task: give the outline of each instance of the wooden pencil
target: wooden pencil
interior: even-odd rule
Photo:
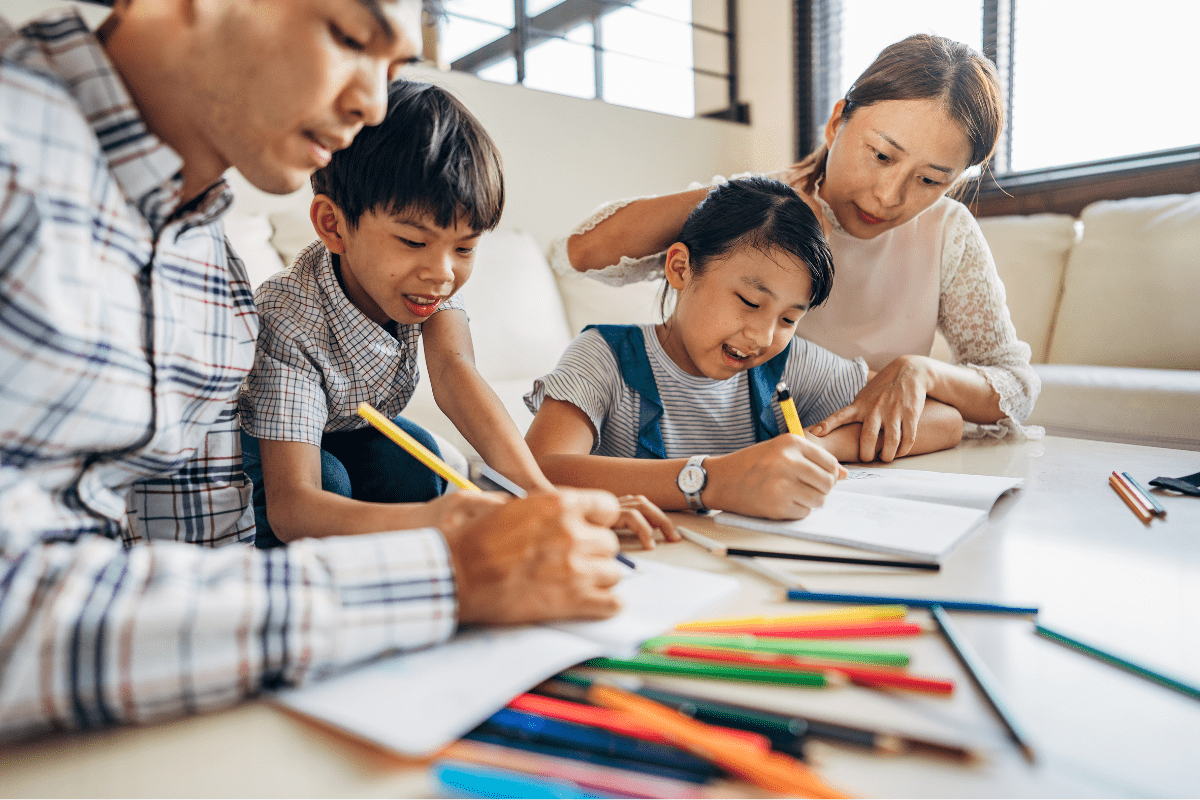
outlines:
[[[1153,516],[1139,504],[1119,480],[1111,474],[1108,479],[1110,485],[1140,521],[1149,526]]]

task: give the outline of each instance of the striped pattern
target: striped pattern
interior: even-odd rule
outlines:
[[[238,407],[243,428],[255,438],[320,445],[323,433],[361,428],[367,424],[356,412],[362,402],[369,403],[390,419],[400,414],[411,398],[420,378],[417,353],[422,326],[418,324],[398,325],[394,336],[353,305],[341,288],[327,248],[318,239],[300,253],[291,269],[265,281],[254,294],[261,325],[253,369],[243,388]],[[441,306],[464,311],[463,301],[454,295]]]
[[[698,454],[723,455],[755,444],[755,437],[747,372],[722,381],[687,374],[672,361],[659,344],[654,324],[642,325],[648,355],[664,408],[661,426],[667,458],[683,458]],[[640,404],[639,394],[625,384],[613,352],[596,330],[587,330],[571,343],[553,372],[536,381],[533,390],[524,399],[534,414],[547,396],[573,404],[588,414],[599,435],[592,454],[635,458]],[[800,338],[793,338],[783,375],[792,391],[803,424],[812,425],[849,403],[866,383],[867,368],[862,359],[846,360]],[[777,404],[775,410],[779,430],[787,430]]]
[[[142,721],[225,705],[279,682],[292,682],[397,648],[424,646],[447,638],[454,628],[455,595],[446,544],[435,530],[309,541],[278,550],[196,547],[254,540],[248,484],[241,470],[236,405],[238,387],[251,367],[258,322],[243,265],[226,246],[219,217],[232,198],[223,181],[178,211],[181,159],[148,131],[100,46],[75,14],[67,11],[15,32],[0,22],[0,738],[34,731]]]

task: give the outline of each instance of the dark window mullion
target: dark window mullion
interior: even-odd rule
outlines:
[[[516,80],[518,84],[524,84],[526,76],[525,61],[526,50],[528,45],[529,27],[529,21],[527,17],[525,0],[514,0],[514,56],[516,64]]]
[[[993,158],[992,171],[997,174],[1012,172],[1012,134],[1014,126],[1014,73],[1016,0],[983,0],[983,54],[995,64],[1000,81],[1005,105],[1005,123]]]

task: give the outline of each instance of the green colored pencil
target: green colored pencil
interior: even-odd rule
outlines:
[[[875,651],[815,644],[810,641],[800,641],[784,637],[765,637],[737,634],[697,634],[668,634],[652,638],[643,643],[642,649],[648,651],[679,644],[729,648],[749,651],[803,656],[856,663],[907,668],[911,660],[907,653],[896,651]]]
[[[826,676],[820,672],[805,672],[748,666],[721,665],[688,661],[645,654],[640,654],[631,659],[595,658],[584,662],[579,666],[632,672],[666,674],[680,676],[818,687],[827,686]]]
[[[1153,670],[1127,659],[1105,651],[1059,632],[1050,629],[1040,624],[1035,624],[1035,631],[1039,635],[1093,657],[1109,664],[1126,670],[1147,679],[1200,700],[1200,687],[1195,686]]]

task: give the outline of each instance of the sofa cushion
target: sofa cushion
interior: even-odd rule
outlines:
[[[513,232],[490,232],[481,237],[477,248],[473,273],[460,292],[469,315],[477,367],[488,382],[532,378],[552,370],[571,339],[560,295],[551,269],[537,244],[528,234]]]
[[[234,251],[245,264],[252,288],[255,288],[266,279],[284,268],[285,264],[271,244],[272,226],[266,215],[255,215],[245,216],[229,215],[224,218],[225,234]]]
[[[659,301],[662,281],[649,281],[617,287],[607,285],[579,274],[557,275],[557,280],[572,334],[577,335],[586,325],[601,324],[638,324],[661,321]],[[666,312],[670,314],[671,304],[669,298]]]
[[[1200,335],[1198,245],[1200,241],[1200,193],[1097,202],[1085,208],[1081,215],[1085,232],[1068,260],[1063,296],[1048,354],[1050,363],[1106,365],[1171,369],[1200,369]]]
[[[1034,367],[1042,381],[1041,393],[1028,422],[1044,426],[1049,434],[1193,450],[1200,450],[1200,372],[1189,370],[1169,370],[1075,365],[1041,364]]]
[[[1008,306],[1018,337],[1030,345],[1034,364],[1046,361],[1052,324],[1061,294],[1063,277],[1070,252],[1076,240],[1075,220],[1067,214],[1037,214],[1028,216],[981,217],[979,223],[994,258],[999,275],[1005,286]]]

